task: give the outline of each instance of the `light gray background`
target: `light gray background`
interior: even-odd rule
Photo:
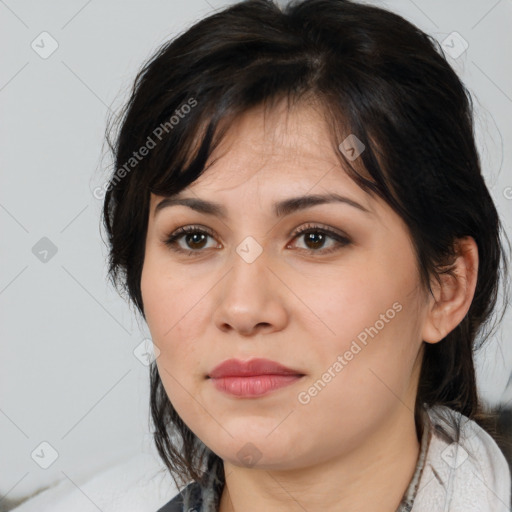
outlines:
[[[93,188],[103,185],[110,160],[104,156],[104,129],[109,109],[117,110],[126,98],[137,70],[159,45],[212,11],[234,2],[210,0],[134,1],[106,0],[0,1],[2,60],[0,68],[1,158],[0,220],[1,224],[0,323],[0,498],[6,497],[0,505],[17,500],[64,477],[77,482],[129,454],[152,450],[148,408],[148,369],[133,353],[149,332],[123,300],[105,282],[107,253],[99,229],[101,202],[92,195]],[[512,0],[451,0],[372,2],[402,14],[441,42],[456,30],[469,45],[463,55],[449,59],[474,95],[478,118],[478,140],[488,184],[510,235],[512,215],[512,71],[509,52],[512,47]],[[511,318],[510,310],[500,331],[477,361],[482,394],[490,405],[512,401],[512,388],[505,389],[512,367]],[[30,456],[46,440],[58,453],[58,459],[47,469],[42,469]],[[34,246],[45,236],[58,248],[56,254],[43,263],[33,252]],[[47,52],[51,41],[40,34],[46,30],[58,43],[56,52],[44,59],[31,47],[32,41]],[[459,42],[448,39],[447,44],[457,49]]]

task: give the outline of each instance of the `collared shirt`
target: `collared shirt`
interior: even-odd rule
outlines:
[[[455,411],[444,406],[435,406],[422,411],[423,432],[415,471],[396,511],[398,512],[510,512],[511,479],[510,470],[503,454],[493,439],[475,422]],[[197,482],[190,483],[176,496],[161,508],[157,512],[217,512],[224,485],[224,474],[222,461],[211,452],[207,461],[208,479],[203,487]]]

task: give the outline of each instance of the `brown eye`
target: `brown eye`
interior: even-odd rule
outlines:
[[[191,249],[200,249],[204,247],[206,238],[210,235],[198,232],[194,233],[189,233],[185,235],[184,236],[185,243],[188,245],[192,245]]]
[[[294,240],[303,237],[306,245],[305,251],[312,253],[321,253],[323,254],[335,251],[351,243],[349,238],[334,231],[317,225],[307,225],[294,232]],[[334,241],[329,248],[324,248],[326,241],[330,239]]]
[[[178,252],[199,252],[204,249],[207,243],[208,237],[213,238],[213,234],[204,228],[200,228],[196,226],[185,226],[178,229],[165,239],[165,244]],[[185,246],[184,247],[179,243],[182,239]]]
[[[350,244],[351,240],[346,236],[324,227],[310,224],[305,226],[294,232],[293,237],[293,241],[303,237],[306,247],[301,250],[311,253],[325,254],[333,252]],[[203,227],[195,226],[185,226],[179,228],[166,238],[164,243],[176,252],[188,253],[188,255],[204,252],[203,249],[207,249],[208,238],[214,238],[214,234],[209,230]],[[326,248],[327,241],[331,241],[330,245]],[[291,248],[290,243],[286,248]],[[219,247],[215,245],[209,248]]]

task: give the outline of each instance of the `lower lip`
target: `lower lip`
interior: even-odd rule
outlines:
[[[301,379],[302,375],[276,375],[264,375],[244,377],[226,377],[210,379],[217,390],[221,391],[234,396],[243,397],[259,397],[267,394],[275,390],[289,385]]]

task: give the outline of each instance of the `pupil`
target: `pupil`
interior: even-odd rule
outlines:
[[[307,241],[309,242],[313,242],[313,244],[316,248],[318,245],[322,245],[323,239],[323,235],[319,233],[309,233],[307,237]],[[319,237],[319,239],[315,244],[314,238],[315,237]]]
[[[198,242],[193,240],[195,237],[199,237],[203,239],[203,241],[205,236],[204,234],[197,233],[193,234],[188,234],[189,240],[192,239],[192,244],[193,246],[196,242]],[[201,241],[200,239],[199,242]]]

